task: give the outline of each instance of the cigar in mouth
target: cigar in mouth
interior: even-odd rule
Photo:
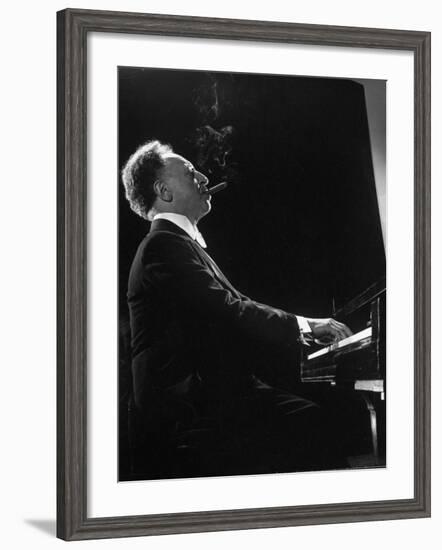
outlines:
[[[220,191],[225,189],[227,186],[228,185],[227,182],[222,182],[218,184],[213,186],[214,187],[209,188],[207,192],[211,195],[212,195]]]

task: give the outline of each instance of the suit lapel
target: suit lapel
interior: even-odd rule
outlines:
[[[216,277],[221,283],[232,291],[235,295],[239,295],[238,291],[237,291],[211,257],[205,250],[196,243],[195,242],[195,246],[199,248],[200,254],[202,254],[207,264],[209,264]]]

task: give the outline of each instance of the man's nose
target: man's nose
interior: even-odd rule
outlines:
[[[209,180],[208,179],[203,173],[199,172],[198,173],[198,180],[199,184],[208,184]]]

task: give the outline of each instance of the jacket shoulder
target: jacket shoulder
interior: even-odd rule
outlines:
[[[143,263],[153,256],[158,257],[176,257],[182,254],[195,254],[192,244],[192,240],[189,236],[166,230],[157,230],[149,233],[145,238],[140,245],[140,250]]]
[[[170,243],[180,243],[187,244],[191,242],[191,238],[187,235],[167,230],[167,229],[158,230],[152,231],[148,233],[143,241],[145,247],[151,247],[163,245],[166,245]]]

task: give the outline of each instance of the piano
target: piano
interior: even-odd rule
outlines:
[[[386,321],[386,291],[385,278],[369,287],[334,313],[333,317],[343,322],[353,330],[353,335],[329,346],[307,347],[303,354],[301,365],[301,382],[308,384],[327,384],[358,392],[366,407],[369,418],[374,464],[381,465],[385,463],[385,418],[386,374],[385,367]]]

